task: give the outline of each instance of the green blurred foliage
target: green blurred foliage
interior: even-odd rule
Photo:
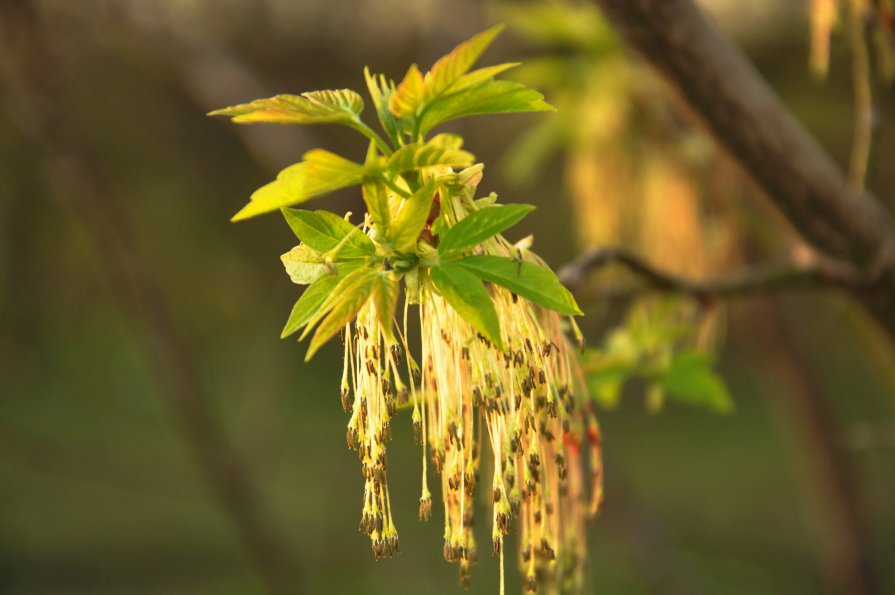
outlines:
[[[360,161],[348,132],[273,130],[250,134],[202,116],[210,109],[277,93],[357,86],[357,66],[364,63],[398,78],[407,62],[425,63],[490,22],[477,3],[366,1],[334,3],[165,1],[155,3],[46,1],[38,3],[41,22],[63,64],[56,101],[75,130],[91,164],[129,220],[145,266],[157,279],[224,426],[303,569],[308,593],[449,593],[455,590],[455,568],[441,560],[441,527],[417,522],[419,450],[412,442],[410,419],[395,425],[390,466],[394,505],[403,551],[395,560],[374,563],[367,539],[355,530],[363,483],[354,454],[346,449],[338,388],[341,355],[335,345],[323,347],[312,365],[302,364],[302,347],[276,337],[297,294],[277,258],[295,243],[288,229],[272,217],[232,227],[227,221],[254,189],[313,146],[321,145]],[[262,593],[264,585],[185,444],[181,425],[165,404],[164,383],[152,373],[143,338],[110,293],[95,245],[78,216],[55,196],[47,178],[43,147],[29,141],[11,114],[0,109],[0,457],[0,591],[13,594],[138,593]],[[895,478],[885,422],[893,417],[891,356],[872,334],[855,332],[856,307],[835,296],[790,296],[776,302],[801,367],[784,364],[779,337],[767,330],[766,304],[735,303],[718,367],[736,399],[736,412],[724,416],[667,403],[661,415],[647,415],[637,400],[622,398],[616,408],[599,413],[607,462],[605,512],[589,529],[590,584],[606,593],[830,593],[841,520],[830,504],[802,412],[792,402],[805,377],[819,391],[844,441],[836,443],[851,463],[883,593],[895,590]],[[841,163],[847,162],[850,133],[847,51],[834,41],[829,83],[819,88],[807,70],[807,26],[800,20],[747,46],[749,54],[787,103]],[[539,251],[554,267],[573,258],[577,247],[568,226],[572,215],[556,161],[549,160],[543,177],[517,188],[489,173],[488,189],[541,208],[519,225],[519,237],[535,232]],[[515,115],[511,121],[486,118],[456,127],[481,161],[495,164],[534,119]],[[879,160],[869,182],[879,196],[895,197],[895,169],[884,165],[895,150],[895,132],[883,125],[875,142]],[[498,564],[485,554],[473,571],[471,593],[494,593]],[[592,344],[602,344],[609,315],[590,306],[584,330]],[[784,233],[763,210],[743,206],[773,234]],[[878,98],[882,121],[892,121],[895,108],[890,92]],[[359,192],[335,197],[342,211],[361,206]],[[508,572],[508,592],[519,592],[514,572]],[[874,438],[860,442],[850,439],[859,430]],[[520,54],[508,45],[495,53]]]

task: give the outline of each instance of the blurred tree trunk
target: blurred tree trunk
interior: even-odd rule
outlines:
[[[859,279],[846,289],[863,304],[895,343],[895,224],[879,200],[871,194],[854,189],[840,169],[788,111],[740,51],[707,18],[690,0],[595,0],[626,41],[639,52],[680,92],[686,102],[766,193],[796,231],[824,257],[839,259],[855,268]]]

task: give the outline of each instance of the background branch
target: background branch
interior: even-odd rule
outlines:
[[[715,279],[695,280],[675,275],[658,268],[635,253],[616,247],[601,247],[588,252],[559,271],[560,280],[574,292],[579,293],[586,287],[589,274],[614,264],[620,264],[637,275],[649,289],[660,292],[688,295],[701,301],[714,298],[781,291],[830,287],[858,290],[869,283],[866,277],[850,266],[834,261],[818,259],[814,263],[802,265],[792,263],[765,267]]]
[[[738,48],[729,41],[690,0],[595,0],[629,45],[637,50],[678,89],[687,103],[765,192],[807,242],[827,256],[849,261],[858,268],[872,273],[873,282],[859,287],[849,287],[887,331],[890,340],[895,339],[895,252],[895,224],[878,199],[851,187],[845,175],[784,106]]]
[[[173,319],[162,292],[136,246],[131,221],[89,156],[90,152],[66,118],[58,98],[63,95],[56,89],[62,68],[51,52],[32,2],[25,0],[11,0],[0,3],[0,41],[10,60],[4,64],[5,94],[11,117],[26,138],[42,150],[44,172],[51,190],[87,232],[107,285],[142,341],[149,364],[192,457],[231,521],[240,542],[271,593],[302,593],[301,569],[276,529],[263,498],[252,482],[214,413],[201,375]]]

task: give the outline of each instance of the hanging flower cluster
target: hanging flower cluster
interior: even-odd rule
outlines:
[[[256,193],[234,220],[280,209],[301,243],[282,258],[294,282],[308,286],[293,309],[282,336],[302,330],[301,339],[312,333],[307,358],[338,333],[345,344],[341,399],[349,418],[346,443],[358,453],[365,482],[360,529],[371,537],[374,557],[390,557],[400,550],[389,497],[387,446],[398,409],[410,409],[415,436],[423,446],[420,518],[428,521],[435,505],[428,483],[428,464],[441,476],[440,501],[444,511],[444,557],[459,564],[461,584],[466,584],[479,552],[473,531],[476,487],[491,495],[491,551],[501,559],[501,592],[505,537],[515,526],[526,589],[580,592],[585,555],[584,520],[600,507],[602,481],[599,430],[584,394],[584,383],[566,327],[581,338],[572,316],[581,313],[574,299],[530,248],[530,238],[512,245],[500,234],[534,209],[528,205],[497,205],[495,195],[475,198],[483,170],[454,134],[426,135],[437,124],[467,115],[550,110],[539,93],[520,84],[493,78],[512,64],[469,70],[500,30],[495,27],[458,46],[423,75],[414,64],[400,84],[366,74],[369,89],[388,142],[359,120],[364,101],[351,90],[311,92],[298,96],[282,95],[212,112],[233,117],[235,122],[338,123],[350,126],[371,139],[365,163],[356,163],[322,150],[313,150]],[[367,211],[359,225],[329,212],[286,208],[327,192],[360,184]],[[418,318],[419,342],[409,336],[410,314]]]

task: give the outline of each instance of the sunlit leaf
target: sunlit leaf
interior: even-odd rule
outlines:
[[[307,287],[295,304],[281,334],[281,338],[285,338],[301,329],[313,317],[324,302],[346,275],[359,267],[362,262],[354,261],[341,264],[334,270],[334,274],[325,274],[321,276]]]
[[[387,272],[383,272],[378,274],[374,282],[372,293],[377,314],[382,330],[388,341],[393,343],[395,339],[392,327],[392,321],[398,297],[398,283],[396,278]]]
[[[435,193],[436,185],[433,181],[429,181],[419,190],[403,202],[400,208],[395,215],[388,240],[393,250],[400,253],[412,252],[416,246],[418,237],[424,228],[430,213]]]
[[[353,318],[370,297],[378,272],[367,268],[361,268],[346,275],[335,287],[314,315],[307,321],[307,325],[301,337],[303,339],[319,323],[309,346],[305,361],[309,360],[323,344],[324,344]]]
[[[364,73],[369,92],[375,106],[380,124],[394,144],[398,144],[401,131],[399,122],[394,117],[389,108],[391,95],[394,93],[394,83],[388,81],[384,75],[372,75],[368,68],[364,68]]]
[[[389,101],[389,109],[392,114],[397,117],[402,118],[413,116],[422,105],[425,95],[425,88],[423,76],[416,64],[412,64],[404,78],[391,95]]]
[[[439,96],[461,76],[468,72],[474,64],[495,38],[503,29],[504,25],[497,25],[472,37],[468,40],[463,42],[437,61],[425,78],[425,91],[427,99],[431,100]]]
[[[519,66],[521,63],[516,62],[512,63],[506,63],[482,68],[466,73],[455,80],[449,87],[445,89],[443,94],[448,95],[463,91],[479,85],[492,79],[497,75],[505,71]]]
[[[390,210],[388,196],[388,192],[383,184],[374,182],[368,182],[363,185],[362,190],[363,197],[367,210],[370,214],[380,236],[386,236],[390,228]]]
[[[440,257],[449,258],[458,255],[464,251],[476,246],[485,240],[490,238],[517,223],[528,213],[536,207],[519,203],[502,206],[492,206],[483,208],[470,214],[448,229],[440,236],[438,250]]]
[[[549,268],[528,262],[504,257],[488,255],[473,255],[453,262],[457,265],[465,269],[479,278],[501,286],[539,305],[565,315],[578,315],[582,314],[573,296],[559,281]]]
[[[462,92],[444,96],[430,104],[421,118],[420,130],[423,135],[439,124],[465,116],[506,113],[554,111],[554,108],[544,101],[542,94],[520,83],[499,80],[486,82]]]
[[[439,134],[424,143],[411,143],[397,150],[389,159],[388,168],[394,171],[401,172],[413,169],[435,166],[465,167],[471,165],[475,159],[474,155],[461,149],[462,143],[462,138],[452,134]]]
[[[262,187],[253,193],[250,202],[232,218],[232,221],[242,220],[282,208],[299,204],[317,196],[342,188],[360,184],[363,179],[365,171],[364,166],[343,158],[326,150],[316,149],[306,153],[302,162],[286,168],[278,175],[276,180]]]
[[[326,267],[323,256],[318,252],[307,245],[303,243],[293,248],[288,252],[282,255],[281,258],[287,273],[293,282],[301,285],[310,284],[326,272]]]
[[[456,312],[486,338],[502,350],[503,345],[500,333],[500,326],[496,311],[488,291],[477,277],[455,263],[446,263],[431,269],[431,277],[437,289]]]
[[[318,252],[326,254],[338,248],[332,256],[343,258],[363,258],[375,254],[375,246],[370,238],[357,227],[336,214],[323,210],[311,211],[296,209],[283,209],[284,216],[291,229],[300,240]]]
[[[207,114],[213,116],[230,116],[235,123],[252,123],[263,122],[289,124],[350,123],[357,121],[364,105],[360,94],[348,89],[306,92],[300,95],[283,94],[213,111]]]

